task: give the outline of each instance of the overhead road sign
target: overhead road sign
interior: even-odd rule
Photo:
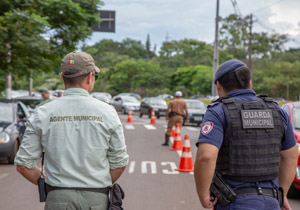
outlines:
[[[94,26],[93,27],[93,31],[98,32],[115,32],[115,22],[116,12],[114,11],[103,10],[99,10],[100,14],[101,22],[99,22]]]

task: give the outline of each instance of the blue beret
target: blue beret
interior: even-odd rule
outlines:
[[[241,61],[237,60],[229,60],[225,62],[218,68],[218,70],[216,71],[214,83],[216,84],[216,81],[220,79],[222,76],[226,74],[234,71],[238,68],[243,67],[241,66],[246,66],[246,64]]]

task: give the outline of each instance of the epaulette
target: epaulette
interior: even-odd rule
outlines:
[[[262,99],[266,102],[274,102],[273,98],[270,97],[266,94],[260,94],[258,97]]]
[[[207,106],[207,108],[215,106],[217,104],[219,104],[219,101],[216,101],[212,103]]]

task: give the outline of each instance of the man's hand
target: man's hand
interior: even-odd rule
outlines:
[[[281,210],[291,210],[287,197],[288,196],[284,196],[284,202],[282,208],[281,206]]]
[[[187,118],[185,121],[186,124],[189,123],[189,119]]]
[[[210,200],[210,196],[209,194],[202,200],[200,200],[201,203],[203,207],[209,209],[213,208],[214,204],[215,206],[217,202],[217,198],[215,198],[215,199],[212,203]]]

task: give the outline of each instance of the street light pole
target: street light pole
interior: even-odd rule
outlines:
[[[217,70],[219,61],[218,60],[218,38],[219,20],[219,0],[217,0],[216,15],[215,32],[214,50],[213,67],[212,84],[212,96],[216,96],[217,95],[216,88],[215,83],[214,85],[215,74]]]

